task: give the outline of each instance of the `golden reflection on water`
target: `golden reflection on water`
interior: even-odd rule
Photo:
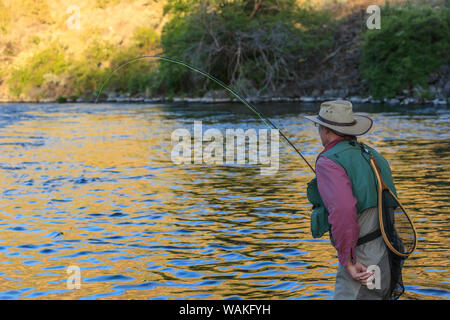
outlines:
[[[0,203],[0,298],[71,299],[87,298],[108,299],[190,298],[215,299],[238,297],[245,299],[295,299],[300,298],[329,299],[332,295],[337,264],[336,255],[327,238],[312,240],[309,229],[309,206],[306,196],[306,184],[312,177],[305,164],[285,145],[281,143],[280,168],[275,176],[260,176],[258,166],[240,166],[174,165],[170,160],[171,132],[181,126],[191,130],[195,119],[222,130],[250,125],[256,128],[264,128],[259,121],[246,115],[238,116],[205,105],[195,111],[167,106],[109,106],[69,106],[49,108],[28,106],[18,113],[23,116],[0,127],[0,185],[2,192]],[[447,114],[405,115],[394,113],[374,113],[375,127],[362,140],[377,148],[390,161],[400,199],[412,216],[419,236],[418,247],[404,269],[404,281],[407,288],[406,299],[449,299],[449,224],[446,215],[449,211],[449,135]],[[296,113],[278,115],[276,121],[312,163],[321,147],[315,128]],[[68,266],[80,266],[82,279],[81,289],[69,290],[66,283]],[[9,106],[2,106],[5,115]]]

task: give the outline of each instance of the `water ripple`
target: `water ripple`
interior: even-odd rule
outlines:
[[[338,262],[336,253],[327,236],[317,239],[312,238],[309,224],[310,208],[306,196],[306,184],[313,176],[291,149],[280,142],[280,165],[278,173],[270,177],[260,175],[258,165],[174,165],[171,160],[171,132],[182,127],[191,130],[194,120],[204,120],[204,129],[215,128],[225,132],[226,128],[261,129],[265,126],[250,112],[238,104],[181,106],[175,105],[106,104],[94,105],[11,104],[0,106],[0,183],[2,199],[0,203],[0,299],[316,299],[332,299]],[[354,106],[359,111],[368,112],[375,122],[374,129],[360,139],[378,149],[390,162],[400,199],[413,217],[420,240],[417,250],[405,264],[403,279],[407,290],[404,299],[449,299],[449,207],[450,134],[447,109],[379,106]],[[301,150],[312,164],[322,148],[315,127],[301,116],[316,109],[315,105],[261,105],[262,112],[275,121]],[[80,288],[70,289],[67,281],[80,274]]]

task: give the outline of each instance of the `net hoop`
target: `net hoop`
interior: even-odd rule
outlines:
[[[390,250],[395,254],[399,256],[404,259],[407,259],[414,251],[417,245],[417,234],[413,223],[406,211],[398,199],[388,187],[386,186],[381,177],[378,170],[373,158],[370,158],[370,163],[374,172],[378,185],[378,215],[381,233],[385,243]],[[406,253],[402,253],[395,249],[389,240],[385,232],[383,218],[383,209],[382,192],[386,189],[390,194],[397,202],[400,207],[404,212],[412,228],[414,236],[414,243],[411,250]]]

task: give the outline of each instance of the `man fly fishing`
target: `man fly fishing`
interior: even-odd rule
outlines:
[[[156,59],[180,65],[201,74],[227,90],[253,112],[270,128],[277,129],[280,135],[306,163],[316,176],[308,185],[307,197],[313,205],[313,212],[311,216],[311,230],[314,237],[320,237],[329,230],[332,242],[338,252],[339,263],[334,299],[381,299],[398,298],[404,291],[401,274],[403,262],[415,249],[417,239],[414,226],[397,198],[389,166],[386,160],[373,149],[357,141],[356,136],[365,134],[372,127],[372,120],[365,116],[353,114],[351,103],[346,101],[332,101],[323,103],[317,116],[305,117],[318,125],[320,137],[325,148],[319,155],[316,162],[316,171],[290,140],[267,118],[255,107],[234,90],[210,74],[183,61],[164,56],[140,56],[123,62],[111,72],[101,86],[95,102],[97,103],[103,89],[115,72],[129,64],[144,59]],[[367,285],[372,279],[372,273],[367,270],[367,266],[376,266],[380,272],[381,288],[369,289]],[[399,229],[394,225],[402,222]]]
[[[377,186],[374,174],[368,160],[370,153],[375,159],[384,182],[395,194],[395,189],[389,165],[385,158],[373,149],[357,141],[356,137],[367,133],[372,126],[373,121],[366,116],[354,114],[351,102],[339,100],[321,103],[319,114],[315,116],[304,116],[309,120],[313,121],[318,129],[323,148],[316,160],[316,176],[308,185],[308,198],[313,204],[313,212],[311,216],[311,229],[314,237],[319,237],[329,230],[332,244],[336,248],[339,262],[335,285],[334,299],[390,299],[393,291],[393,287],[401,283],[401,275],[391,277],[391,271],[401,272],[401,267],[392,266],[389,251],[382,236],[379,223]],[[368,270],[368,266],[376,266],[380,271],[379,288],[369,288],[368,284],[374,277],[374,273]]]

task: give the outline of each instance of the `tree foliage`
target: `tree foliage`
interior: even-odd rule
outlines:
[[[331,44],[331,18],[327,13],[298,7],[295,0],[261,0],[247,1],[213,0],[207,1],[169,0],[164,12],[170,15],[170,20],[164,27],[161,37],[161,44],[165,55],[183,60],[212,74],[223,81],[232,85],[248,95],[264,94],[278,91],[288,84],[299,80],[308,63],[312,63],[323,55],[324,49]],[[189,71],[162,63],[160,70],[163,88],[175,92],[204,91],[208,89],[208,80]]]
[[[361,46],[362,58],[360,68],[363,76],[368,84],[370,92],[373,96],[379,98],[396,96],[402,89],[410,89],[416,85],[427,86],[427,75],[438,70],[441,66],[450,62],[450,46],[449,42],[450,36],[450,8],[440,10],[424,7],[416,7],[411,5],[390,7],[388,3],[381,9],[381,30],[366,30]]]

